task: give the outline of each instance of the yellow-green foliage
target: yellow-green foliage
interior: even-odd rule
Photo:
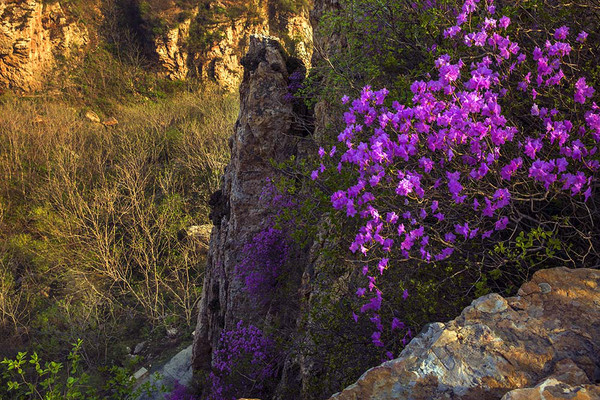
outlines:
[[[5,97],[0,104],[0,328],[3,332],[0,348],[7,349],[11,339],[29,337],[50,353],[81,337],[89,354],[106,355],[107,344],[114,340],[115,332],[131,328],[117,321],[144,321],[155,327],[183,323],[190,324],[200,291],[203,258],[198,242],[180,235],[186,227],[208,223],[207,197],[218,188],[220,175],[229,157],[227,140],[237,113],[237,97],[206,88],[202,93],[185,92],[164,100],[139,102],[126,105],[111,104],[111,115],[96,109],[102,120],[114,116],[119,122],[117,126],[106,127],[85,118],[86,109],[78,109],[58,99],[26,99]]]

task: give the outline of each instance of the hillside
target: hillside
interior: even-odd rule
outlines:
[[[279,36],[290,52],[297,54],[307,62],[310,58],[311,27],[308,21],[308,3],[298,0],[246,1],[184,1],[164,0],[142,1],[133,0],[55,1],[10,1],[0,4],[0,13],[3,23],[0,32],[0,87],[27,92],[43,89],[50,81],[56,83],[58,75],[81,65],[86,57],[103,58],[113,56],[135,68],[151,70],[158,76],[176,80],[195,78],[208,79],[229,90],[237,89],[242,70],[239,61],[245,52],[251,33]]]
[[[599,199],[600,141],[598,5],[594,1],[392,0],[221,0],[106,0],[8,1],[0,5],[0,352],[0,397],[23,399],[105,399],[230,400],[242,398],[278,399],[481,399],[596,398],[598,391],[598,266],[600,262]],[[184,386],[169,372],[167,388],[151,386],[162,379],[147,376],[157,370],[181,373]]]

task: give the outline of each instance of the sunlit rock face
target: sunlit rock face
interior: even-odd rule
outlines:
[[[331,398],[336,400],[447,399],[494,399],[513,400],[546,399],[600,399],[600,391],[597,383],[600,378],[600,270],[558,268],[538,271],[531,281],[521,287],[517,296],[505,299],[495,293],[477,299],[454,320],[447,323],[430,324],[404,349],[399,358],[385,363],[368,371],[354,384]]]
[[[84,46],[88,41],[88,36],[86,28],[80,24],[62,8],[60,2],[46,2],[30,0],[25,1],[17,0],[5,0],[0,3],[0,90],[11,89],[22,91],[30,91],[42,88],[50,73],[56,64],[58,59],[64,59],[81,52]]]
[[[268,35],[279,38],[286,50],[302,60],[308,66],[312,52],[312,27],[309,20],[308,9],[302,8],[293,11],[283,10],[277,1],[252,0],[248,1],[230,0],[222,0],[205,4],[199,1],[198,5],[181,14],[181,10],[174,2],[173,7],[164,10],[157,16],[166,19],[177,13],[185,16],[163,33],[151,36],[152,48],[159,70],[171,79],[185,79],[191,77],[197,77],[214,81],[221,87],[227,90],[237,90],[243,75],[243,68],[240,61],[248,49],[250,35]]]
[[[270,35],[279,38],[284,48],[308,65],[312,54],[312,26],[309,20],[310,5],[293,10],[283,9],[277,0],[233,0],[207,1],[198,0],[184,2],[164,1],[160,9],[143,14],[141,4],[133,3],[128,27],[137,33],[137,40],[144,44],[144,53],[150,63],[149,68],[160,76],[174,80],[183,80],[194,78],[213,81],[226,90],[234,91],[238,89],[243,73],[241,60],[248,49],[250,36],[254,34]],[[105,32],[100,32],[101,21],[112,17],[103,14],[111,7],[102,7],[103,1],[91,0],[85,5],[95,17],[77,17],[69,1],[4,0],[0,2],[0,90],[12,89],[23,92],[29,92],[44,89],[44,84],[55,77],[56,66],[61,63],[71,67],[77,65],[83,55],[102,43]],[[125,11],[118,9],[117,14]]]

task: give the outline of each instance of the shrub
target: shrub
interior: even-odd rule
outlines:
[[[244,322],[240,320],[234,329],[222,332],[219,341],[219,348],[216,353],[213,362],[214,369],[210,376],[211,383],[210,400],[228,400],[235,399],[241,396],[260,396],[268,388],[276,374],[276,369],[274,343],[258,328],[253,325],[244,326]]]
[[[228,158],[226,135],[237,114],[236,97],[211,94],[182,93],[175,99],[115,106],[119,125],[109,128],[89,122],[67,103],[55,100],[38,104],[24,99],[6,100],[0,107],[0,201],[5,211],[0,227],[3,239],[0,249],[0,326],[3,334],[0,355],[13,356],[27,338],[41,356],[59,360],[66,356],[64,348],[78,338],[83,338],[87,364],[108,363],[114,357],[122,357],[119,346],[113,346],[115,336],[139,335],[140,325],[147,324],[148,331],[164,330],[165,325],[189,325],[195,316],[194,308],[200,294],[200,281],[204,248],[196,239],[180,234],[191,225],[208,223],[208,197],[218,186],[221,172]]]
[[[157,388],[148,382],[134,388],[136,382],[131,379],[132,369],[117,367],[110,368],[111,376],[102,388],[92,382],[89,375],[82,369],[82,340],[77,340],[69,353],[67,365],[57,361],[43,362],[36,352],[28,357],[26,352],[19,352],[14,359],[5,358],[0,362],[2,370],[0,376],[0,394],[16,400],[26,399],[53,400],[62,400],[66,399],[81,400],[111,399],[115,400],[138,399],[141,395],[157,391]]]
[[[376,329],[372,334],[373,344],[383,347],[383,322],[378,312],[382,307],[382,295],[377,278],[394,265],[408,262],[429,263],[451,260],[471,264],[470,268],[488,268],[498,271],[508,261],[495,259],[489,251],[490,244],[518,236],[516,246],[526,255],[532,248],[532,239],[524,242],[524,232],[533,233],[546,246],[544,262],[571,260],[576,267],[591,261],[598,245],[589,235],[596,219],[584,203],[592,197],[593,179],[600,165],[597,155],[600,132],[596,105],[584,106],[594,91],[576,69],[565,61],[575,50],[567,40],[569,28],[560,26],[542,48],[522,48],[505,33],[511,22],[509,17],[494,18],[495,8],[491,2],[485,7],[476,0],[467,0],[458,15],[456,24],[444,31],[444,37],[464,48],[464,55],[470,66],[462,59],[454,60],[447,54],[440,55],[434,64],[440,78],[414,82],[410,88],[413,96],[411,105],[386,102],[389,90],[373,91],[368,85],[343,116],[347,127],[337,136],[343,151],[319,149],[319,158],[335,160],[330,165],[340,174],[349,174],[354,182],[331,194],[332,206],[360,225],[349,250],[379,261],[362,266],[362,273],[367,279],[365,286],[357,289],[357,297],[370,296],[360,311],[369,312]],[[529,102],[531,118],[524,120],[520,109],[511,107],[515,98],[519,105]],[[310,175],[316,180],[328,168],[323,164]],[[392,318],[391,329],[406,327],[396,318]],[[581,32],[574,43],[584,43],[587,33]],[[547,239],[560,235],[562,244]],[[349,97],[343,96],[342,103],[349,103]],[[513,232],[502,235],[507,228]]]

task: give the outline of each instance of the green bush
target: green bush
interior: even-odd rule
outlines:
[[[136,399],[145,393],[165,392],[166,388],[159,388],[149,382],[137,386],[132,378],[132,368],[113,367],[108,370],[110,375],[103,386],[98,386],[82,368],[82,351],[83,341],[79,339],[74,344],[68,355],[66,364],[54,361],[44,363],[35,351],[28,358],[26,352],[19,352],[14,359],[5,358],[0,363],[0,395],[16,400],[93,400],[106,399],[119,400]]]

